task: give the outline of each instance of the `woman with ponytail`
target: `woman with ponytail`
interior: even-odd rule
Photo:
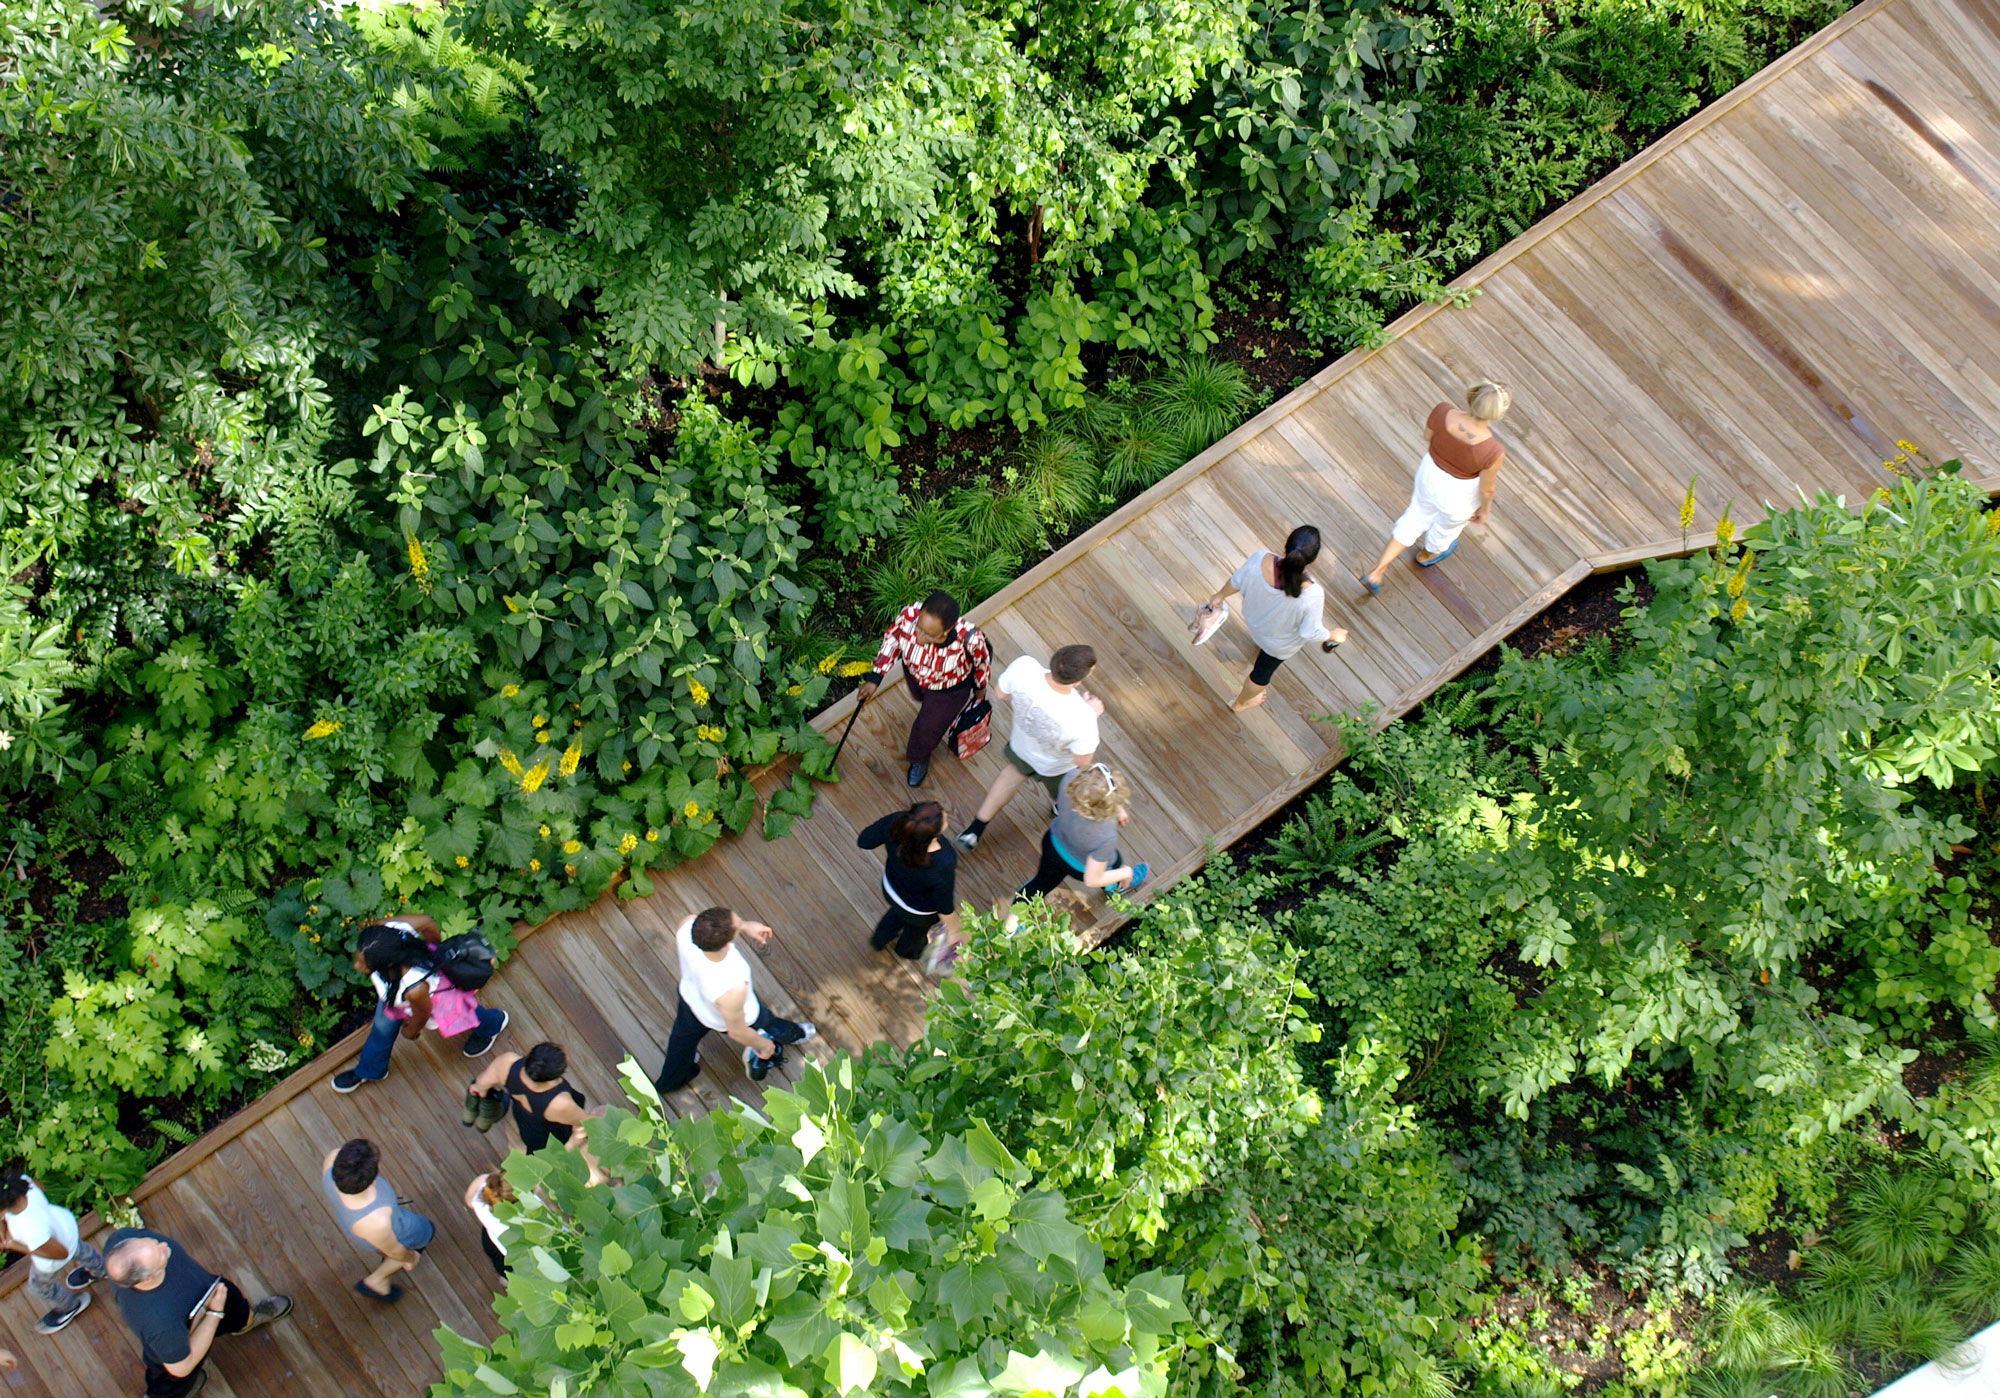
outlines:
[[[1454,553],[1465,526],[1483,524],[1490,509],[1505,451],[1490,425],[1504,417],[1511,405],[1511,392],[1505,385],[1481,381],[1467,387],[1465,410],[1440,401],[1431,411],[1425,423],[1427,449],[1417,468],[1410,504],[1393,525],[1391,537],[1374,568],[1360,579],[1369,594],[1380,594],[1388,566],[1403,551],[1423,541],[1415,561],[1421,567],[1433,567]]]
[[[871,946],[879,952],[894,944],[897,955],[910,961],[922,956],[933,929],[942,924],[944,935],[934,950],[941,953],[963,940],[955,893],[956,851],[944,837],[948,822],[943,807],[935,801],[922,801],[880,819],[857,834],[857,847],[866,850],[886,848],[882,891],[888,906],[871,935]]]
[[[1306,569],[1321,553],[1320,531],[1310,525],[1294,528],[1286,539],[1283,556],[1262,549],[1244,562],[1221,589],[1199,607],[1190,628],[1196,645],[1204,644],[1229,616],[1228,597],[1241,593],[1244,622],[1259,653],[1232,706],[1240,713],[1262,703],[1279,666],[1311,641],[1320,640],[1324,652],[1333,650],[1348,638],[1344,627],[1328,631],[1323,621],[1325,594],[1320,585],[1307,577]]]

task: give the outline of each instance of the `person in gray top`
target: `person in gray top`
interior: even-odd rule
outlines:
[[[1130,789],[1118,772],[1099,762],[1061,778],[1052,823],[1043,840],[1040,865],[1032,878],[1015,894],[1018,899],[1040,896],[1060,886],[1068,878],[1079,878],[1088,888],[1106,888],[1131,893],[1147,880],[1149,865],[1124,866],[1119,849],[1119,830],[1129,819]]]
[[[1200,605],[1190,626],[1195,645],[1205,644],[1230,615],[1229,597],[1240,594],[1245,625],[1258,650],[1255,661],[1231,707],[1239,714],[1264,702],[1278,668],[1310,642],[1317,640],[1328,653],[1348,639],[1346,628],[1328,629],[1324,623],[1325,594],[1321,586],[1306,575],[1306,567],[1321,555],[1321,536],[1316,528],[1303,524],[1289,533],[1282,556],[1263,550],[1253,553],[1212,597]]]
[[[408,1207],[379,1172],[379,1152],[372,1142],[357,1137],[328,1154],[323,1165],[322,1185],[337,1222],[358,1247],[381,1254],[382,1263],[353,1286],[358,1295],[389,1304],[400,1299],[405,1289],[390,1280],[397,1272],[413,1270],[436,1233],[432,1221]]]

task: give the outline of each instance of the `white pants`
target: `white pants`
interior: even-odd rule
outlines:
[[[1436,465],[1427,451],[1417,467],[1410,504],[1392,528],[1392,537],[1405,548],[1415,545],[1421,536],[1425,550],[1435,555],[1450,547],[1479,508],[1480,479],[1465,480],[1448,474]]]

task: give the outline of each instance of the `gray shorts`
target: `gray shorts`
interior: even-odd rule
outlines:
[[[1045,788],[1052,800],[1058,796],[1061,782],[1066,773],[1050,776],[1042,774],[1013,748],[1011,740],[1005,745],[1004,752],[1006,759],[1012,767],[1026,777],[1041,784]]]

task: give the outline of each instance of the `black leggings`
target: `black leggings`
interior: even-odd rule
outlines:
[[[480,1237],[482,1249],[500,1276],[504,1279],[508,1273],[508,1265],[505,1255],[482,1226]]]
[[[1042,844],[1040,864],[1035,874],[1016,894],[1017,900],[1045,894],[1062,885],[1067,878],[1084,878],[1084,872],[1074,867],[1057,851],[1051,832],[1045,832]],[[1123,855],[1114,852],[1109,868],[1119,867]]]
[[[1251,682],[1260,686],[1268,686],[1283,663],[1282,659],[1269,655],[1260,648],[1249,677]]]
[[[940,921],[940,915],[935,913],[920,915],[912,914],[892,903],[874,928],[870,939],[871,947],[879,952],[894,942],[896,954],[907,961],[923,957],[929,938],[929,932]]]

